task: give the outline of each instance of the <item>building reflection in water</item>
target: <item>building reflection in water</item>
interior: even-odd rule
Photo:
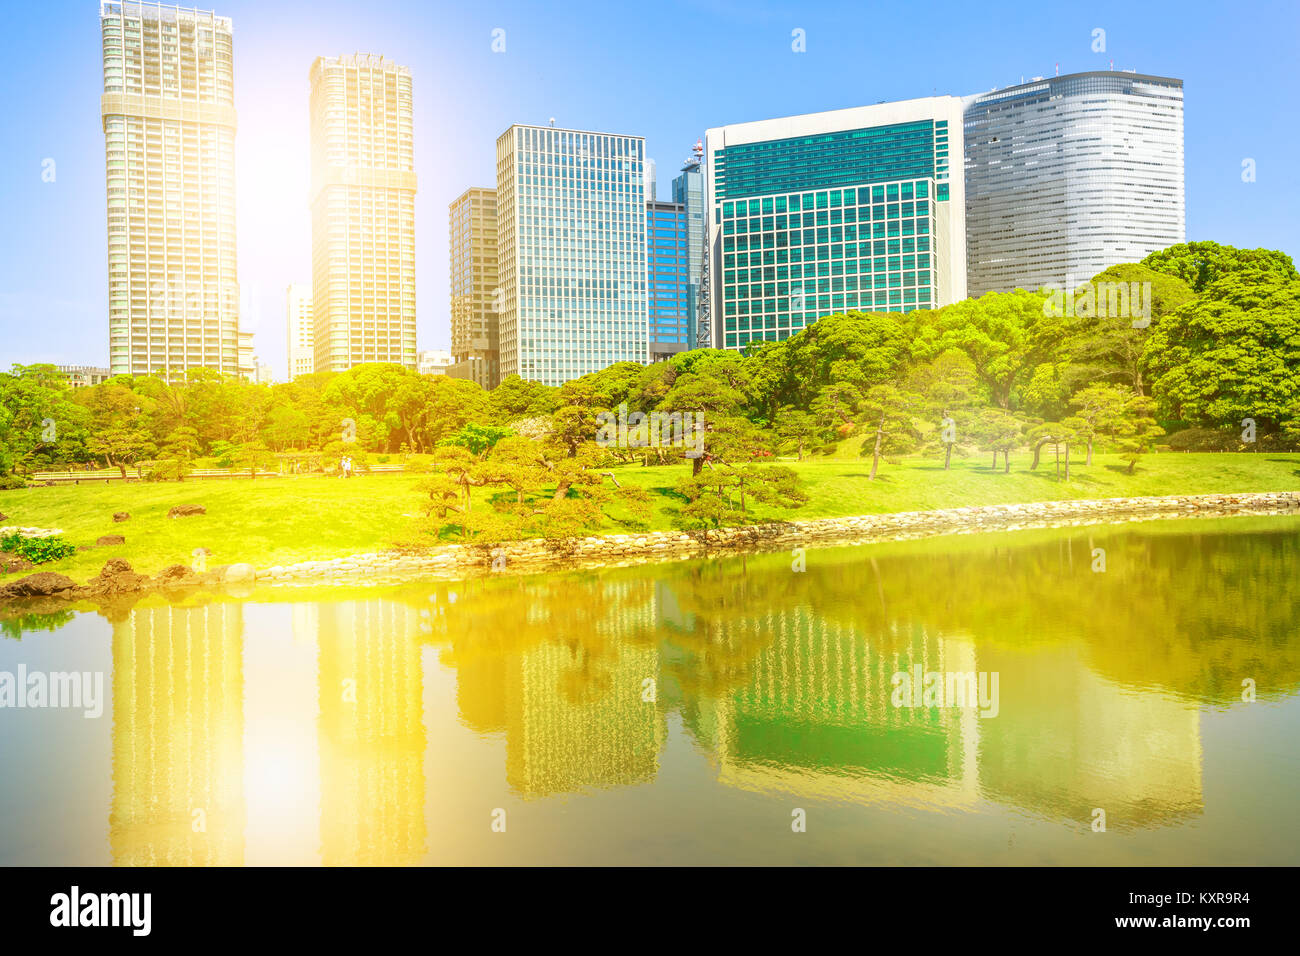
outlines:
[[[240,865],[244,861],[243,714],[243,618],[240,604],[231,603],[194,607],[156,607],[131,610],[113,626],[113,791],[109,829],[114,864],[151,866]]]
[[[203,606],[136,608],[115,623],[113,635],[113,793],[110,827],[113,861],[120,865],[238,865],[244,863],[246,822],[243,605],[231,602]],[[294,614],[295,638],[318,642],[319,714],[300,714],[301,721],[316,721],[313,758],[299,763],[320,766],[319,859],[327,865],[405,864],[420,860],[426,846],[422,661],[417,612],[408,605],[381,600],[313,605],[313,612]]]
[[[1112,544],[1112,573],[1083,577],[1090,591],[1080,592],[1074,558],[1057,544],[960,559],[943,553],[886,562],[826,559],[797,575],[780,559],[431,584],[355,601],[298,602],[291,613],[294,642],[314,648],[316,714],[295,702],[291,717],[315,728],[287,745],[311,751],[294,772],[320,775],[300,815],[319,828],[319,861],[329,864],[408,864],[424,860],[428,847],[424,662],[436,658],[455,675],[459,721],[474,734],[504,737],[505,784],[518,796],[533,799],[655,782],[673,714],[725,787],[829,801],[966,812],[990,803],[1082,827],[1101,806],[1112,830],[1175,825],[1203,813],[1201,717],[1204,706],[1227,706],[1240,673],[1258,674],[1268,693],[1293,693],[1300,662],[1280,636],[1290,624],[1289,608],[1253,605],[1249,631],[1225,635],[1224,612],[1255,580],[1280,581],[1294,546],[1268,541],[1249,545],[1249,574],[1225,575],[1214,543],[1179,552],[1184,571],[1136,601],[1134,587],[1173,563],[1157,543]],[[114,624],[112,853],[119,864],[237,864],[245,861],[246,826],[264,797],[246,770],[245,732],[256,726],[266,691],[248,696],[241,604],[133,609]],[[983,720],[975,708],[898,708],[891,704],[895,672],[998,672],[999,715]],[[1259,664],[1260,645],[1272,649],[1268,670]],[[483,787],[480,780],[452,780],[448,786]]]
[[[322,861],[327,865],[400,865],[418,862],[426,847],[424,754],[426,738],[423,716],[423,681],[418,611],[407,605],[378,599],[324,604],[319,607],[319,723]]]

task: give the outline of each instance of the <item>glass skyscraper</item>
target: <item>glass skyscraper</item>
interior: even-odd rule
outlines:
[[[704,178],[702,169],[703,143],[697,142],[694,155],[683,167],[680,174],[672,180],[672,201],[683,205],[686,217],[688,276],[688,339],[690,348],[697,347],[699,296],[705,241],[706,216],[705,210]]]
[[[907,311],[944,305],[966,297],[966,269],[962,140],[956,136],[961,122],[961,100],[953,96],[922,99],[735,125],[709,130],[705,138],[709,159],[709,237],[713,258],[712,330],[715,347],[740,348],[753,341],[781,341],[824,316],[845,311]]]
[[[1036,290],[1046,285],[1072,289],[1112,264],[1138,261],[1150,252],[1185,241],[1182,80],[1115,71],[1101,71],[1042,79],[967,98],[964,123],[969,292],[973,295],[1021,288]]]
[[[517,125],[506,130],[497,140],[497,221],[502,312],[499,325],[501,376],[518,373],[523,379],[555,385],[622,361],[647,362],[647,321],[646,200],[643,138],[584,131]]]
[[[498,239],[495,189],[475,187],[467,190],[449,205],[449,232],[451,351],[455,363],[447,370],[450,376],[474,381],[487,390],[493,388],[500,382],[498,343],[499,327]]]
[[[310,72],[312,170],[311,199],[313,259],[312,293],[315,371],[342,371],[360,363],[385,362],[416,368],[416,327],[414,201],[416,186],[413,157],[412,81],[409,69],[375,54],[316,58]]]
[[[233,54],[231,20],[205,11],[162,4],[105,0],[100,7],[104,85],[100,108],[106,145],[110,364],[112,374],[142,374],[199,367],[233,373],[239,370],[234,153]]]
[[[648,273],[649,355],[651,361],[662,360],[694,346],[688,304],[691,290],[689,276],[687,212],[683,204],[651,201],[647,205],[647,251]]]

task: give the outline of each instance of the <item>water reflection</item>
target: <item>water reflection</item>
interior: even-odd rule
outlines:
[[[1109,830],[1121,834],[1194,823],[1208,810],[1203,719],[1208,712],[1240,711],[1243,679],[1266,701],[1293,697],[1300,679],[1300,652],[1288,579],[1300,549],[1289,519],[1243,520],[1191,527],[1027,533],[812,552],[802,573],[778,555],[546,577],[497,578],[406,587],[352,600],[323,599],[293,604],[289,630],[314,656],[279,665],[289,720],[306,729],[279,755],[293,778],[318,773],[292,825],[320,827],[313,853],[300,847],[277,861],[339,864],[458,863],[444,830],[469,824],[429,811],[450,790],[491,808],[512,797],[543,808],[646,786],[681,808],[717,797],[700,783],[684,786],[662,765],[675,732],[688,741],[716,787],[766,800],[951,815],[1021,814],[1085,834],[1095,808],[1105,808]],[[246,832],[268,798],[244,766],[274,692],[245,692],[253,642],[277,640],[275,625],[251,624],[267,605],[218,602],[192,607],[136,607],[112,621],[113,757],[110,844],[114,864],[240,864],[246,862]],[[982,719],[973,707],[894,707],[893,674],[912,672],[997,672],[1001,697],[996,717]],[[504,742],[504,786],[482,767],[495,742]],[[291,677],[314,692],[315,713],[288,689]],[[438,705],[445,674],[454,679],[454,713]],[[435,755],[453,770],[430,781],[427,766]],[[1096,547],[1106,550],[1106,572],[1091,570]],[[1295,789],[1295,767],[1287,765],[1280,786]],[[709,839],[744,841],[740,831]]]
[[[113,797],[110,818],[110,840],[113,862],[120,865],[242,865],[245,806],[243,780],[243,614],[238,604],[216,604],[197,608],[150,608],[131,611],[113,626]]]

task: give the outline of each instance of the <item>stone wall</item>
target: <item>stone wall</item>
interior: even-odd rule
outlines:
[[[778,522],[709,532],[661,532],[591,536],[556,544],[538,540],[507,542],[492,547],[452,545],[417,553],[372,553],[257,570],[257,583],[318,584],[339,580],[349,583],[379,582],[415,578],[459,578],[490,572],[530,573],[543,570],[620,566],[729,553],[788,550],[796,547],[848,545],[942,535],[1195,517],[1247,515],[1300,514],[1300,492],[1273,492],[1057,501]]]

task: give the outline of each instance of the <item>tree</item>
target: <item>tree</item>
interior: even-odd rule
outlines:
[[[1009,293],[988,293],[978,299],[963,300],[933,313],[933,323],[920,329],[920,338],[915,347],[918,355],[931,358],[951,349],[958,349],[969,357],[977,381],[984,387],[992,404],[1002,409],[1010,409],[1016,398],[1017,389],[1027,381],[1033,370],[1052,354],[1059,343],[1041,334],[1040,323],[1044,320],[1046,296],[1016,289]]]
[[[1129,389],[1106,383],[1101,383],[1081,389],[1070,398],[1070,407],[1075,410],[1075,414],[1065,419],[1062,424],[1076,434],[1081,440],[1086,442],[1086,465],[1092,465],[1094,443],[1097,436],[1112,434],[1133,394]]]
[[[174,475],[177,481],[182,481],[190,473],[192,460],[198,455],[200,443],[197,430],[191,426],[179,425],[168,436],[162,450],[163,459],[167,463],[169,471]]]
[[[915,393],[902,390],[891,385],[879,385],[870,387],[865,395],[862,408],[865,422],[870,430],[859,453],[864,455],[869,444],[872,449],[872,463],[869,480],[874,481],[881,456],[901,453],[914,447],[918,436],[913,417],[921,405],[921,397]]]
[[[1262,432],[1274,431],[1290,414],[1289,410],[1300,395],[1300,279],[1284,278],[1272,273],[1238,269],[1212,282],[1200,297],[1170,314],[1152,330],[1144,354],[1160,409],[1170,417],[1209,427],[1239,423],[1246,418],[1256,419]]]
[[[1092,306],[1053,319],[1069,359],[1062,376],[1066,391],[1073,392],[1088,384],[1103,382],[1131,387],[1139,395],[1147,392],[1143,354],[1151,327],[1159,324],[1167,315],[1195,298],[1192,288],[1181,279],[1138,264],[1123,264],[1108,268],[1094,277],[1090,284]]]
[[[920,396],[922,413],[938,421],[929,443],[930,448],[936,440],[944,452],[944,471],[949,470],[953,448],[959,448],[958,432],[969,425],[969,412],[974,384],[974,372],[969,358],[960,351],[950,350],[913,367],[908,377],[908,389]]]
[[[122,477],[126,478],[128,465],[135,464],[152,456],[156,451],[156,446],[145,430],[129,425],[113,425],[96,432],[87,439],[87,446],[95,454],[103,456],[109,466],[119,468]]]
[[[692,474],[699,475],[706,461],[712,455],[721,422],[734,420],[740,417],[740,410],[744,397],[738,386],[738,376],[728,374],[732,367],[729,362],[716,363],[717,377],[685,371],[677,377],[671,390],[659,407],[660,412],[692,414],[696,422],[703,422],[704,442],[704,453],[687,458],[686,452],[695,449],[683,449],[683,457],[692,462]]]
[[[234,457],[235,464],[240,465],[248,469],[250,479],[255,479],[259,468],[263,468],[274,462],[274,457],[269,448],[259,439],[242,443],[237,446]]]
[[[1133,474],[1137,462],[1143,455],[1148,453],[1157,438],[1165,434],[1164,429],[1158,426],[1153,416],[1154,405],[1151,399],[1141,396],[1133,396],[1126,405],[1123,416],[1117,426],[1117,434],[1121,459],[1129,463],[1128,474]]]
[[[1000,451],[1004,459],[1006,474],[1010,471],[1009,453],[1021,445],[1023,432],[1022,423],[1012,415],[1000,409],[989,408],[980,412],[973,422],[973,430],[981,448],[993,454],[993,470],[997,469],[997,457]]]
[[[674,522],[678,527],[686,529],[717,529],[724,525],[743,524],[749,519],[749,504],[755,501],[786,509],[797,509],[809,499],[800,488],[797,473],[785,466],[769,465],[737,465],[721,462],[700,475],[683,476],[674,488],[687,501],[679,510]]]
[[[825,431],[813,414],[793,406],[782,406],[772,425],[783,450],[794,450],[797,460],[802,461],[806,450],[821,444],[824,438]]]
[[[51,365],[14,365],[11,374],[0,374],[0,475],[17,470],[27,471],[38,458],[76,458],[83,447],[87,414],[81,406],[69,400],[64,377]]]
[[[517,419],[551,414],[558,406],[558,389],[539,382],[525,380],[516,374],[511,374],[503,379],[499,385],[488,394],[488,415],[492,423],[507,424]]]
[[[469,529],[466,518],[472,510],[472,493],[474,488],[486,484],[488,477],[482,461],[468,449],[458,446],[437,446],[435,450],[430,476],[416,483],[416,490],[429,498],[427,513],[438,521],[439,527],[453,512],[461,517],[460,528],[463,537],[468,537]]]
[[[269,447],[279,450],[304,447],[310,436],[310,421],[305,411],[290,404],[277,404],[270,409],[261,430],[261,437]]]
[[[502,439],[512,434],[511,429],[499,426],[468,423],[456,432],[444,438],[438,444],[442,446],[457,446],[467,449],[473,454],[481,457]]]
[[[1263,249],[1241,249],[1208,241],[1179,244],[1151,253],[1140,264],[1162,273],[1178,277],[1188,284],[1195,293],[1200,293],[1218,280],[1237,271],[1249,271],[1268,274],[1279,280],[1293,280],[1299,277],[1291,257],[1279,251]]]
[[[909,327],[906,318],[900,313],[855,312],[823,316],[816,323],[784,342],[766,344],[755,350],[750,361],[755,370],[751,377],[756,387],[755,397],[766,404],[770,414],[782,403],[807,408],[821,391],[834,384],[850,385],[859,390],[888,381],[899,373],[908,358]]]

